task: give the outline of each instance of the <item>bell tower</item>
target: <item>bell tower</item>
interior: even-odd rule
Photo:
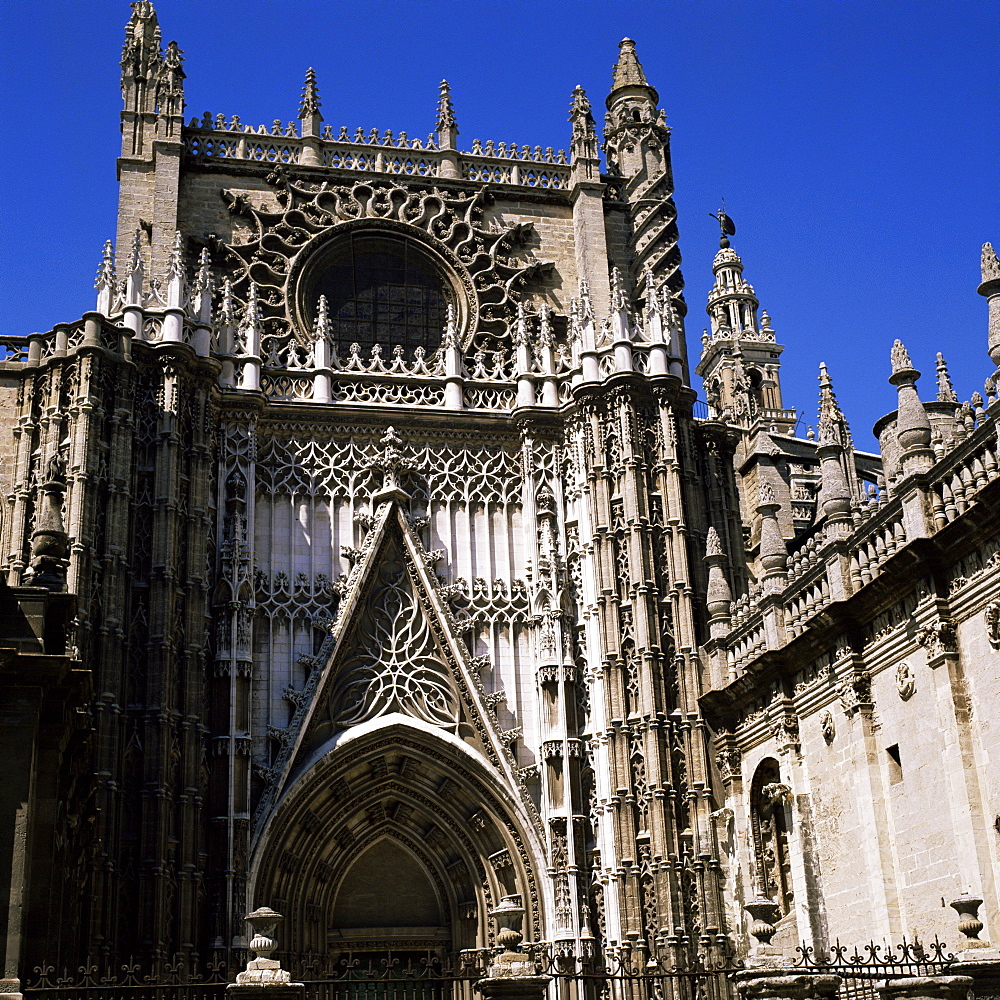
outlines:
[[[735,227],[723,208],[718,217],[721,228],[720,248],[713,262],[714,284],[709,293],[706,309],[711,323],[702,338],[702,354],[695,372],[704,379],[707,403],[715,415],[723,416],[746,429],[759,425],[766,429],[788,434],[793,433],[797,420],[796,411],[783,408],[780,381],[780,361],[783,345],[778,344],[767,311],[762,311],[758,320],[759,302],[753,287],[744,279],[742,258],[730,245],[729,236],[735,234]]]

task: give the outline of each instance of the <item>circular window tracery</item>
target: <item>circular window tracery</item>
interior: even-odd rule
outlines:
[[[300,289],[300,310],[310,328],[315,324],[319,297],[326,296],[334,344],[339,355],[345,356],[354,342],[360,345],[362,354],[367,356],[376,343],[386,350],[401,344],[409,351],[421,346],[428,355],[438,349],[447,319],[447,305],[457,303],[454,287],[441,264],[425,246],[403,234],[386,231],[349,230],[328,243],[306,267]]]

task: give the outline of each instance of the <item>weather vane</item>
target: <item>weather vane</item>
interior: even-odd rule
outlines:
[[[734,223],[730,216],[726,213],[724,198],[718,214],[713,213],[709,213],[710,217],[715,218],[719,224],[720,230],[720,248],[728,248],[730,244],[728,237],[736,234],[736,228]]]

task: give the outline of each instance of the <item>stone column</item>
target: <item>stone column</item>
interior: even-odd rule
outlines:
[[[301,1000],[304,996],[304,984],[291,982],[290,973],[282,969],[279,961],[269,957],[276,947],[275,929],[283,916],[268,907],[261,907],[245,917],[253,932],[249,947],[256,955],[248,962],[245,970],[237,975],[236,983],[227,986],[227,997],[236,1000],[240,998],[253,997],[262,1000]]]
[[[551,976],[537,974],[535,964],[527,954],[518,950],[522,937],[520,926],[524,911],[517,896],[506,896],[490,914],[497,922],[500,928],[496,939],[504,950],[489,967],[487,978],[477,982],[473,988],[486,1000],[543,1000]]]

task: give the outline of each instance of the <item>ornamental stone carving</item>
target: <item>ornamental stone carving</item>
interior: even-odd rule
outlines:
[[[1000,600],[990,603],[985,610],[984,616],[987,635],[989,642],[994,649],[1000,649]]]
[[[901,699],[905,701],[909,699],[915,693],[916,680],[912,668],[907,660],[903,660],[897,665],[896,672],[896,685],[898,693]]]
[[[832,713],[828,710],[824,710],[820,717],[820,726],[822,735],[825,741],[829,745],[834,741],[836,734],[835,722]]]

